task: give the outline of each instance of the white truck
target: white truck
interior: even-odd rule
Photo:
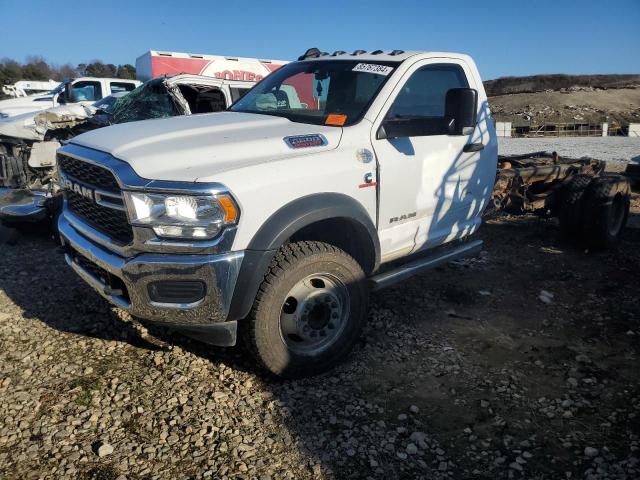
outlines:
[[[297,61],[286,65],[269,75],[225,112],[112,126],[77,136],[57,152],[65,199],[58,226],[68,265],[107,300],[145,321],[172,327],[215,345],[235,345],[239,333],[261,366],[282,377],[299,377],[324,371],[344,357],[355,344],[366,316],[369,291],[382,288],[439,264],[480,250],[482,241],[470,238],[479,228],[483,211],[491,198],[497,163],[497,140],[480,75],[472,59],[463,54],[392,51],[323,53],[311,48]]]
[[[65,142],[77,134],[109,125],[150,119],[219,111],[224,110],[253,86],[255,82],[231,81],[196,75],[183,74],[150,80],[130,93],[125,91],[112,94],[91,105],[72,103],[41,111],[22,114],[0,121],[0,220],[10,225],[27,222],[38,222],[48,218],[55,218],[59,208],[55,151]]]
[[[79,103],[89,105],[114,93],[126,91],[131,91],[142,83],[137,80],[110,78],[81,77],[64,81],[48,93],[4,100],[0,101],[0,119],[30,112],[44,110],[64,104]]]
[[[25,97],[36,94],[43,94],[54,89],[59,83],[53,80],[43,81],[38,81],[20,80],[11,85],[6,85],[2,86],[2,93],[7,96],[16,98],[21,97]]]

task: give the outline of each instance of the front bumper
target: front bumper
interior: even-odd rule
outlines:
[[[21,189],[16,189],[4,187],[0,187],[0,219],[19,222],[37,222],[43,220],[47,217],[47,202],[51,197],[49,193],[44,191]]]
[[[220,254],[175,254],[141,253],[129,258],[123,257],[90,240],[76,229],[63,212],[58,223],[59,233],[66,252],[65,257],[67,262],[79,276],[110,302],[142,319],[192,332],[210,332],[217,329],[228,340],[209,341],[216,344],[229,345],[235,344],[235,322],[226,322],[231,300],[244,254],[240,252]],[[205,285],[205,295],[201,300],[187,304],[154,302],[150,297],[149,284],[156,281],[202,281]]]

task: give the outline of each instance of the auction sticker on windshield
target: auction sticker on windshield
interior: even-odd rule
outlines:
[[[358,63],[353,69],[353,71],[358,72],[363,72],[376,74],[386,76],[393,70],[393,67],[388,66],[384,65],[372,64],[362,63]]]

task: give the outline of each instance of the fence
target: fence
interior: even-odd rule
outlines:
[[[497,136],[502,137],[591,137],[616,136],[640,136],[640,124],[596,123],[545,123],[537,125],[533,124],[527,125],[514,125],[510,122],[496,122]]]

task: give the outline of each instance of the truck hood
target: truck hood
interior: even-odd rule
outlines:
[[[38,111],[52,106],[53,101],[51,95],[35,95],[31,96],[8,99],[0,101],[0,112],[10,116],[31,111]]]
[[[226,171],[261,163],[333,149],[338,146],[342,133],[342,128],[296,123],[281,117],[247,113],[222,112],[121,124],[81,134],[70,141],[75,144],[108,153],[130,164],[139,176],[147,179],[183,181],[192,182]],[[326,145],[291,148],[283,139],[289,136],[300,136],[318,134],[326,137]]]
[[[51,129],[71,127],[83,122],[89,117],[95,113],[95,108],[88,106],[84,106],[80,104],[70,104],[48,109],[44,111],[37,111],[24,113],[0,120],[0,136],[5,136],[27,140],[42,141],[46,132]]]

